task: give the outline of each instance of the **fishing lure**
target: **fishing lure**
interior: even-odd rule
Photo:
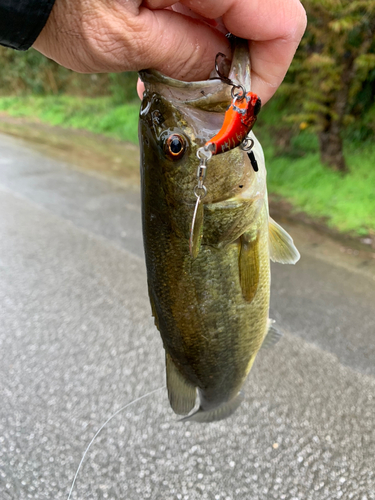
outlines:
[[[225,114],[223,124],[219,132],[205,144],[204,148],[211,150],[213,155],[226,152],[242,144],[251,130],[256,120],[261,107],[261,102],[259,97],[255,94],[251,92],[246,93],[244,89],[241,89],[241,93],[235,95],[228,109]]]
[[[202,235],[197,232],[197,226],[201,227],[201,224],[196,224],[197,218],[203,218],[203,211],[201,206],[201,202],[207,193],[207,189],[204,185],[207,168],[207,162],[215,155],[227,152],[239,146],[247,152],[252,166],[255,171],[258,171],[258,166],[254,155],[251,150],[254,144],[253,140],[248,135],[256,121],[259,112],[261,108],[261,100],[255,93],[246,91],[242,85],[236,84],[228,78],[222,75],[218,67],[218,57],[225,56],[220,53],[216,56],[215,66],[218,74],[218,78],[227,84],[232,85],[231,94],[232,101],[225,114],[223,124],[218,133],[206,142],[204,146],[199,148],[197,152],[197,156],[200,161],[197,171],[197,184],[194,190],[196,201],[191,225],[189,245],[190,253],[194,259],[197,255],[197,239],[201,239]]]

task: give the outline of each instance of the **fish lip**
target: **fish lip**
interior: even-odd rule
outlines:
[[[207,89],[211,89],[215,88],[215,92],[223,92],[230,94],[231,85],[226,84],[218,77],[212,77],[205,80],[195,81],[185,81],[172,78],[167,76],[156,70],[150,69],[142,70],[138,72],[139,76],[143,83],[150,84],[161,84],[166,85],[171,88],[186,90],[186,89],[200,91]]]
[[[139,76],[143,83],[162,83],[169,86],[176,88],[184,88],[201,89],[205,87],[212,87],[215,81],[220,85],[223,85],[220,79],[216,78],[198,81],[187,82],[169,77],[156,70],[152,69],[148,69],[139,71]]]

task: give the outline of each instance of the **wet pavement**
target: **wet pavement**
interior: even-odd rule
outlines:
[[[101,425],[122,406],[165,385],[163,349],[149,309],[141,235],[139,191],[111,178],[104,178],[38,151],[17,139],[0,136],[0,499],[66,499],[72,479],[86,447]],[[285,334],[273,349],[260,353],[246,384],[244,403],[233,417],[225,421],[205,425],[191,423],[181,424],[170,409],[164,388],[118,413],[102,431],[86,455],[72,499],[139,499],[288,500],[375,499],[375,260],[371,251],[358,254],[308,228],[282,223],[294,237],[303,257],[296,266],[273,265],[271,314]]]

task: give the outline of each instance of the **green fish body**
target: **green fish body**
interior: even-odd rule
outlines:
[[[152,71],[140,73],[146,88],[141,106],[139,132],[141,156],[143,227],[149,294],[156,325],[160,332],[166,353],[167,384],[170,403],[176,414],[187,415],[195,408],[197,391],[199,395],[199,409],[186,419],[201,421],[219,420],[233,413],[241,402],[240,391],[271,325],[268,317],[270,290],[270,258],[282,262],[295,262],[300,257],[289,235],[268,216],[265,162],[262,149],[252,132],[253,152],[259,168],[256,172],[246,152],[238,148],[213,157],[208,163],[205,183],[207,194],[199,205],[194,227],[195,231],[193,257],[189,249],[189,239],[196,198],[194,194],[198,163],[197,150],[220,129],[226,107],[230,102],[230,87],[218,80],[190,83],[175,81]],[[232,79],[250,87],[250,71],[247,45],[240,41],[235,48],[230,75]]]

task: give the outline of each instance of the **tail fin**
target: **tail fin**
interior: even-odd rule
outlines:
[[[228,402],[223,404],[222,405],[211,410],[205,410],[201,407],[194,413],[180,420],[183,422],[190,421],[204,423],[219,421],[225,419],[234,413],[241,404],[243,400],[243,393],[239,392],[237,396]]]

